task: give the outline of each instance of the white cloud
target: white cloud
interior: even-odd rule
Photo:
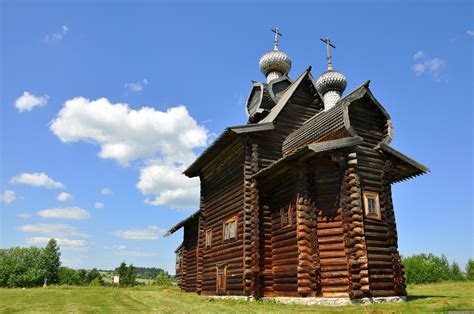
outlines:
[[[439,58],[426,58],[424,53],[421,50],[414,55],[413,59],[419,61],[412,65],[412,69],[414,73],[418,76],[425,75],[423,74],[428,74],[437,82],[441,81],[442,76],[442,72],[446,65],[445,61]]]
[[[167,205],[172,208],[184,209],[196,207],[199,201],[199,178],[187,178],[182,172],[184,167],[176,167],[172,165],[150,165],[141,169],[139,182],[137,183],[137,187],[144,195],[159,195],[152,199],[147,198],[144,202],[150,205]]]
[[[86,241],[82,240],[73,240],[66,238],[55,238],[60,248],[64,248],[68,249],[69,248],[73,249],[84,248],[86,247]],[[27,244],[32,245],[40,245],[42,246],[47,244],[50,239],[49,237],[33,237],[31,238],[27,238]]]
[[[69,193],[63,192],[61,193],[57,196],[57,199],[62,202],[64,202],[72,200],[73,196]]]
[[[474,30],[467,30],[467,34],[470,36],[474,36]]]
[[[12,178],[8,181],[12,184],[25,184],[35,186],[43,186],[52,189],[62,189],[65,187],[62,183],[55,181],[47,176],[45,173],[22,173]]]
[[[198,206],[199,180],[188,179],[180,172],[187,166],[196,159],[196,155],[193,150],[207,145],[209,135],[207,129],[196,122],[189,114],[185,106],[177,106],[162,112],[148,107],[137,109],[130,109],[127,104],[112,104],[105,98],[91,101],[82,97],[78,97],[67,101],[50,126],[52,131],[64,142],[72,142],[83,141],[100,145],[99,157],[114,160],[124,167],[133,161],[144,161],[145,165],[141,170],[140,179],[136,187],[144,194],[150,196],[145,203],[152,205],[164,205],[174,208],[194,208]],[[159,177],[163,175],[170,176],[169,178]]]
[[[54,237],[77,236],[82,237],[86,237],[90,236],[87,233],[77,229],[77,228],[70,225],[64,224],[57,224],[39,223],[37,224],[29,224],[21,226],[18,229],[19,231],[31,233],[37,233],[50,235]]]
[[[79,207],[61,207],[59,208],[54,208],[42,210],[38,212],[38,215],[45,218],[68,219],[78,220],[87,219],[90,217],[89,213],[85,210]]]
[[[115,255],[122,256],[142,257],[148,257],[156,255],[154,254],[156,253],[145,252],[141,250],[131,250],[127,249],[127,247],[123,245],[116,245],[112,247],[112,250]]]
[[[424,57],[425,55],[423,51],[418,51],[413,57],[414,60],[416,60]]]
[[[157,227],[158,226],[149,226],[148,228],[144,229],[116,230],[118,231],[113,232],[113,235],[124,239],[135,240],[154,240],[158,239],[161,235],[165,233],[165,230]]]
[[[158,153],[172,162],[191,162],[195,157],[192,149],[206,145],[207,131],[204,127],[198,125],[183,105],[169,109],[165,112],[158,111],[153,108],[145,107],[138,110],[130,109],[127,104],[112,104],[105,97],[93,101],[80,97],[66,101],[56,118],[51,123],[51,130],[64,142],[72,142],[83,141],[95,143],[101,146],[100,157],[115,160],[122,165],[128,165],[130,161],[155,157]]]
[[[21,214],[17,214],[16,217],[24,219],[27,219],[32,217],[32,215],[27,213],[19,213]]]
[[[139,92],[143,91],[144,87],[150,83],[146,80],[148,79],[144,79],[141,81],[134,82],[130,83],[127,83],[124,85],[129,91],[134,92]]]
[[[67,33],[69,30],[68,26],[64,25],[62,25],[61,29],[58,31],[50,35],[45,35],[44,40],[44,42],[58,41],[64,38],[64,37]]]
[[[28,112],[33,110],[33,108],[38,106],[40,107],[46,105],[49,99],[49,95],[37,96],[31,94],[27,91],[24,91],[23,95],[16,99],[15,104],[15,106],[19,112],[21,112],[28,111]]]
[[[10,190],[5,190],[1,196],[0,197],[0,202],[7,204],[9,204],[13,202],[16,198],[16,194],[14,191]]]
[[[101,194],[104,195],[112,195],[113,193],[111,189],[106,187],[104,187],[103,189],[102,187]]]
[[[95,202],[94,204],[94,208],[99,209],[104,208],[104,204],[99,202]]]

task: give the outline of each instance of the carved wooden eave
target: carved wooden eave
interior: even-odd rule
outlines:
[[[244,134],[255,132],[273,130],[274,128],[274,124],[270,122],[271,123],[266,123],[250,124],[226,128],[222,134],[199,156],[183,173],[190,178],[198,176],[201,168],[208,163],[233,141],[238,137]]]
[[[256,178],[261,178],[273,174],[277,172],[281,169],[289,162],[293,160],[299,159],[306,155],[315,156],[313,155],[321,154],[326,152],[345,148],[355,146],[362,143],[363,139],[358,136],[354,136],[356,137],[351,137],[312,144],[302,147],[290,155],[284,157],[280,159],[268,167],[258,172],[251,177]]]
[[[194,213],[181,221],[171,228],[165,233],[164,237],[168,237],[169,236],[181,228],[187,223],[193,220],[193,219],[197,219],[201,213],[201,210],[199,210]],[[182,243],[181,246],[183,245]]]
[[[389,183],[396,183],[410,179],[414,177],[429,173],[430,172],[429,168],[414,160],[400,152],[389,146],[383,143],[375,149],[394,161],[394,170],[395,174]]]

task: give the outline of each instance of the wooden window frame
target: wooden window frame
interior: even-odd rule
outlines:
[[[179,250],[176,254],[176,267],[177,269],[181,269],[182,264],[183,254],[182,250]]]
[[[363,194],[363,199],[365,211],[365,216],[372,219],[381,220],[381,212],[380,201],[380,197],[378,192],[368,191],[364,191]],[[369,210],[369,199],[374,199],[375,201],[375,205],[376,213],[371,213]]]
[[[212,246],[212,228],[205,230],[205,248],[211,248]],[[209,237],[208,236],[209,233]],[[209,242],[208,240],[209,239]]]
[[[237,215],[228,219],[223,222],[222,235],[223,242],[235,240],[237,239],[237,228],[238,230],[237,221]],[[227,239],[225,237],[225,226],[233,222],[235,222],[235,236]]]
[[[280,220],[281,228],[285,228],[291,226],[292,224],[293,205],[292,203],[291,203],[286,206],[280,208]],[[286,223],[284,223],[283,219],[285,210],[287,210],[288,214],[288,218]]]

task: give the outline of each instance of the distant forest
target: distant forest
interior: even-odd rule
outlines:
[[[160,272],[164,272],[167,276],[169,274],[161,268],[149,267],[137,267],[133,266],[133,267],[136,272],[136,277],[142,279],[149,279],[151,280],[155,279]],[[118,269],[117,267],[114,271],[106,270],[102,270],[100,271],[108,272],[112,272],[117,273]]]

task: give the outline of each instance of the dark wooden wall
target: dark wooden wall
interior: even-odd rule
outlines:
[[[244,190],[243,186],[244,178],[244,147],[241,139],[237,139],[223,151],[208,167],[203,169],[201,177],[204,214],[203,231],[212,228],[212,248],[202,248],[202,294],[216,294],[216,266],[227,267],[227,293],[233,295],[243,295],[243,289],[243,212]],[[223,222],[237,214],[237,239],[224,241],[223,236]]]

